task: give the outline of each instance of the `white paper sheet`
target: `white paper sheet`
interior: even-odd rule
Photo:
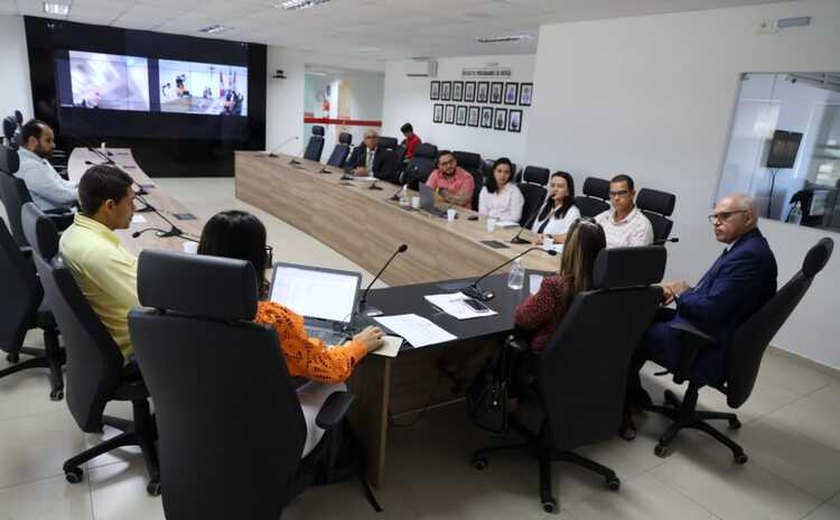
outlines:
[[[134,224],[142,224],[147,223],[147,219],[142,215],[138,214],[134,214],[131,223]]]
[[[447,342],[458,338],[427,319],[415,314],[404,314],[399,315],[373,318],[379,323],[394,333],[402,337],[415,347],[422,347],[428,345]]]
[[[544,278],[543,275],[537,274],[529,274],[529,291],[531,295],[536,294],[539,290]]]
[[[393,358],[397,357],[400,348],[403,342],[403,338],[397,336],[383,335],[384,346],[377,350],[372,352],[372,354],[387,357]]]
[[[519,227],[519,223],[518,222],[508,221],[497,221],[496,223],[496,227],[498,228],[502,228]]]
[[[461,292],[452,293],[433,295],[426,295],[425,299],[446,313],[460,320],[490,316],[498,313],[488,308],[482,311],[477,311],[464,302],[469,298]]]

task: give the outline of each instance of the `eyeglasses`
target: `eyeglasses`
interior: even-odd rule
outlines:
[[[623,197],[629,195],[630,191],[628,190],[621,190],[619,191],[610,191],[609,194],[610,198],[614,198]]]
[[[748,210],[734,210],[736,211],[720,212],[716,213],[708,216],[708,220],[713,224],[717,221],[724,222],[728,221],[733,215],[741,213],[746,213]]]
[[[443,160],[438,163],[441,166],[447,166],[455,163],[455,160],[451,159],[447,160]]]

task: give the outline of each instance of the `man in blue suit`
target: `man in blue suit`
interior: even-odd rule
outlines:
[[[730,194],[719,201],[709,219],[713,225],[716,240],[728,245],[711,267],[693,288],[684,280],[663,283],[663,305],[676,304],[675,312],[663,312],[663,317],[649,328],[636,353],[628,382],[629,399],[637,404],[650,403],[650,398],[642,388],[638,372],[646,360],[651,360],[664,367],[674,371],[680,364],[682,346],[680,333],[669,325],[680,322],[687,322],[717,339],[717,347],[700,350],[692,365],[691,379],[702,384],[717,384],[725,379],[725,353],[734,330],[773,297],[776,291],[777,264],[766,240],[757,227],[757,217],[751,197],[741,194]]]

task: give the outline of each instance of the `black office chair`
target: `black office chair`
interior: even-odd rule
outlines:
[[[431,173],[437,168],[437,158],[438,150],[435,145],[428,143],[422,143],[417,146],[414,156],[409,161],[400,179],[399,184],[408,184],[411,189],[417,190],[420,183],[426,181]]]
[[[14,118],[18,126],[22,126],[24,122],[24,120],[23,115],[21,111],[16,109],[14,112]]]
[[[459,166],[473,176],[474,184],[474,190],[472,198],[472,210],[478,210],[478,203],[479,193],[484,185],[484,166],[480,155],[476,153],[460,151],[452,151],[455,157]]]
[[[379,136],[377,140],[378,146],[393,150],[397,148],[399,141],[393,137]]]
[[[110,334],[94,312],[69,271],[58,256],[58,234],[54,223],[41,212],[33,202],[24,205],[22,217],[24,233],[32,245],[34,262],[64,340],[66,352],[66,401],[71,414],[81,430],[87,433],[101,433],[104,425],[112,426],[123,432],[65,461],[63,468],[66,480],[71,483],[81,483],[83,474],[81,465],[100,455],[119,447],[136,445],[141,448],[150,479],[146,489],[149,494],[156,495],[160,493],[159,472],[155,445],[156,431],[148,399],[149,395],[136,364],[131,362],[124,366],[124,357]],[[133,409],[133,421],[103,415],[108,401],[131,401]]]
[[[550,172],[547,168],[532,166],[528,166],[523,169],[520,182],[516,185],[522,193],[525,200],[519,224],[523,227],[528,227],[532,225],[537,212],[545,200],[547,193],[546,185],[548,184]]]
[[[610,209],[609,200],[609,180],[593,177],[589,177],[585,179],[582,192],[583,196],[576,196],[574,202],[584,217],[593,217]]]
[[[651,223],[654,234],[654,241],[658,243],[666,240],[669,238],[673,225],[673,221],[669,219],[674,209],[676,198],[674,194],[647,188],[642,188],[638,193],[636,199],[636,205],[648,219]]]
[[[617,432],[622,419],[627,372],[634,348],[653,318],[662,298],[662,289],[652,285],[662,280],[667,254],[662,246],[636,248],[619,248],[604,250],[599,253],[593,273],[593,289],[576,296],[546,349],[540,352],[531,352],[523,340],[511,338],[505,347],[518,350],[534,368],[535,382],[521,390],[520,412],[536,408],[542,418],[538,431],[529,430],[514,414],[511,421],[515,431],[527,439],[526,443],[485,448],[473,453],[472,462],[477,469],[484,469],[488,463],[486,455],[492,452],[520,447],[530,447],[536,451],[539,463],[540,491],[543,508],[546,512],[556,512],[558,503],[552,495],[552,460],[561,460],[575,464],[602,475],[610,489],[618,490],[620,481],[613,470],[571,451],[582,446],[611,439]],[[604,327],[604,316],[611,316],[609,326]]]
[[[325,130],[323,126],[316,125],[312,127],[312,134],[305,150],[303,157],[305,159],[319,162],[323,151]]]
[[[13,116],[9,116],[3,119],[3,128],[4,144],[12,148],[17,149],[19,145],[18,140],[14,138],[19,127]]]
[[[0,371],[0,378],[31,368],[49,368],[50,399],[55,401],[63,399],[64,389],[62,367],[65,359],[64,353],[59,344],[59,332],[52,314],[43,300],[43,289],[34,269],[30,258],[25,255],[9,232],[4,222],[0,219],[0,302],[0,349],[7,353],[6,359],[11,365]],[[35,328],[42,328],[45,348],[39,349],[22,346],[28,331]],[[34,357],[20,362],[21,354]]]
[[[343,168],[350,152],[350,146],[352,143],[352,135],[343,131],[339,136],[339,141],[335,146],[327,162],[327,165],[339,168]]]
[[[273,327],[254,323],[258,296],[255,270],[248,261],[145,249],[139,257],[138,284],[140,303],[149,309],[136,309],[129,314],[130,329],[138,361],[156,405],[164,509],[168,519],[277,519],[290,499],[313,480],[322,463],[333,464],[339,428],[354,396],[338,391],[329,396],[317,415],[316,423],[327,431],[313,450],[301,459],[308,430]]]
[[[832,254],[834,242],[829,238],[823,238],[809,250],[804,259],[801,269],[762,308],[736,329],[727,348],[724,379],[710,385],[726,395],[729,408],[737,409],[747,401],[754,387],[764,352],[775,335],[805,295],[817,274],[824,268]],[[663,406],[647,405],[643,409],[664,415],[674,421],[662,435],[655,449],[656,456],[666,457],[672,453],[671,443],[682,428],[692,428],[703,432],[731,449],[735,463],[744,464],[749,460],[742,447],[707,422],[711,420],[726,420],[730,429],[739,429],[741,424],[735,413],[696,410],[699,391],[702,385],[691,379],[690,372],[696,355],[702,348],[721,348],[712,337],[690,324],[676,324],[672,327],[682,332],[682,353],[679,368],[673,374],[673,381],[679,385],[688,380],[689,384],[682,401],[670,390],[665,391],[665,402]]]

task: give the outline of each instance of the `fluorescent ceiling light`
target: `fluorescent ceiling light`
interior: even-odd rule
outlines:
[[[480,37],[476,39],[480,43],[498,43],[519,41],[524,40],[528,40],[533,39],[531,35],[524,34],[520,35],[511,35],[492,37]]]
[[[70,8],[70,4],[63,3],[49,2],[44,2],[43,5],[44,12],[48,14],[65,16],[69,14]]]
[[[227,30],[230,28],[218,24],[210,26],[200,29],[199,32],[209,34],[216,34],[223,31]]]
[[[326,3],[331,0],[285,0],[275,5],[275,7],[284,9],[285,10],[296,10],[303,9]]]

